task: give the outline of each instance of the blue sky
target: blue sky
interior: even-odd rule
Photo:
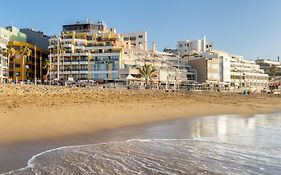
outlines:
[[[104,20],[108,26],[116,28],[121,33],[146,30],[148,34],[149,43],[155,41],[159,50],[161,50],[166,47],[174,48],[177,40],[188,40],[199,39],[205,34],[208,40],[214,42],[216,49],[229,51],[234,54],[242,55],[250,59],[256,59],[257,57],[268,58],[276,58],[281,55],[281,0],[109,0],[105,1],[87,0],[27,0],[25,1],[19,0],[1,2],[0,22],[0,26],[13,25],[20,28],[29,27],[43,31],[49,35],[58,34],[61,30],[62,25],[72,23],[78,20]]]

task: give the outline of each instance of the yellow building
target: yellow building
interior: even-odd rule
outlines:
[[[49,41],[49,50],[50,54],[49,57],[51,65],[51,70],[50,74],[51,80],[85,80],[108,81],[119,80],[119,69],[123,43],[122,36],[115,31],[115,29],[107,28],[105,24],[101,23],[91,23],[87,22],[85,23],[77,23],[63,26],[63,30],[60,37],[52,36]]]
[[[14,56],[9,60],[9,79],[15,80],[22,81],[34,82],[35,78],[35,77],[40,80],[42,80],[45,73],[43,69],[44,59],[48,59],[48,53],[37,47],[31,44],[24,42],[14,41],[10,41],[8,45],[12,46],[14,48],[16,52]],[[25,49],[23,48],[28,48],[30,51],[30,55],[26,55],[21,52]]]

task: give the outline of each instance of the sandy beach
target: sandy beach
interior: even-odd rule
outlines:
[[[269,95],[254,95],[244,96],[240,94],[197,92],[171,92],[148,90],[135,91],[137,90],[113,89],[81,88],[22,85],[2,85],[0,88],[0,126],[1,130],[0,145],[1,162],[0,173],[23,167],[31,156],[46,150],[62,146],[95,143],[107,141],[112,137],[116,139],[117,135],[113,135],[115,129],[127,127],[133,127],[130,132],[136,129],[136,133],[141,133],[141,129],[137,129],[136,125],[141,126],[149,123],[173,120],[179,118],[225,114],[239,114],[244,116],[248,116],[258,113],[267,113],[281,110],[281,97]],[[109,130],[111,134],[108,136],[99,135],[99,134]]]
[[[249,115],[257,113],[266,113],[281,110],[281,97],[277,96],[261,95],[255,95],[245,96],[238,94],[195,92],[190,93],[184,92],[170,92],[147,90],[138,91],[134,90],[106,89],[57,87],[24,85],[5,85],[0,87],[0,124],[1,132],[0,143],[3,144],[37,139],[50,138],[92,133],[106,129],[109,129],[152,122],[184,117],[224,114],[236,114]]]

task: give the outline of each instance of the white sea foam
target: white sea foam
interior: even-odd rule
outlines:
[[[75,146],[57,148],[43,152],[32,157],[28,162],[28,167],[8,173],[6,175],[21,174],[112,174],[208,174],[280,174],[281,170],[281,143],[280,139],[281,131],[281,117],[277,115],[267,119],[272,120],[275,118],[274,122],[269,122],[264,125],[259,125],[260,121],[264,120],[264,116],[258,116],[255,121],[258,126],[253,129],[244,129],[237,133],[233,133],[220,137],[185,139],[134,139],[121,142],[114,142]]]

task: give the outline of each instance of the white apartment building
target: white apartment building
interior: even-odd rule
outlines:
[[[129,81],[142,81],[142,77],[140,77],[139,73],[139,69],[146,64],[152,65],[157,71],[157,75],[150,80],[157,84],[162,85],[171,85],[175,87],[178,85],[187,85],[190,81],[195,82],[188,78],[194,78],[196,73],[191,71],[190,65],[189,67],[182,61],[180,57],[174,57],[169,55],[165,55],[158,52],[148,51],[142,51],[144,52],[139,51],[135,53],[133,50],[126,50],[125,48],[125,53],[122,58],[121,65],[121,80],[125,81],[130,77]]]
[[[188,55],[194,53],[200,53],[213,50],[214,46],[213,47],[213,43],[206,41],[205,35],[202,40],[198,40],[188,41],[190,40],[182,41],[178,41],[177,44],[177,50],[179,55],[181,56]]]
[[[215,51],[202,52],[200,56],[192,56],[187,59],[188,63],[191,67],[196,69],[197,71],[197,82],[201,84],[205,83],[209,84],[222,85],[229,85],[230,83],[230,57],[228,53],[226,52],[221,51],[217,51],[213,50]]]
[[[242,57],[243,56],[231,55],[231,73],[230,71],[231,77],[231,86],[235,89],[248,89],[260,91],[268,88],[268,80],[269,76],[261,69],[259,65],[254,62],[256,61],[253,61],[247,60]]]
[[[274,74],[271,69],[273,68],[271,67],[275,66],[277,69],[275,73],[275,76],[277,76],[273,78],[280,77],[281,75],[281,63],[279,61],[267,60],[263,59],[259,59],[255,61],[257,65],[258,64],[259,65],[261,69],[263,69],[266,74],[268,74],[272,79],[274,75]]]
[[[9,41],[10,32],[4,28],[0,28],[0,83],[3,83],[7,81],[8,77],[8,60],[6,56],[4,56],[4,52],[7,48],[7,45]]]
[[[222,84],[227,85],[231,87],[231,89],[250,89],[259,91],[268,88],[268,74],[265,73],[255,61],[246,60],[243,57],[230,54],[228,52],[215,50],[213,48],[213,44],[207,42],[204,36],[203,40],[189,41],[180,41],[177,43],[177,47],[179,54],[187,60],[189,65],[197,70],[197,80],[200,84],[204,83],[209,84]],[[265,62],[262,63],[265,64]]]
[[[132,49],[142,50],[147,51],[147,32],[145,31],[141,31],[143,32],[136,32],[124,34],[122,34],[124,38],[125,43],[127,48]]]

